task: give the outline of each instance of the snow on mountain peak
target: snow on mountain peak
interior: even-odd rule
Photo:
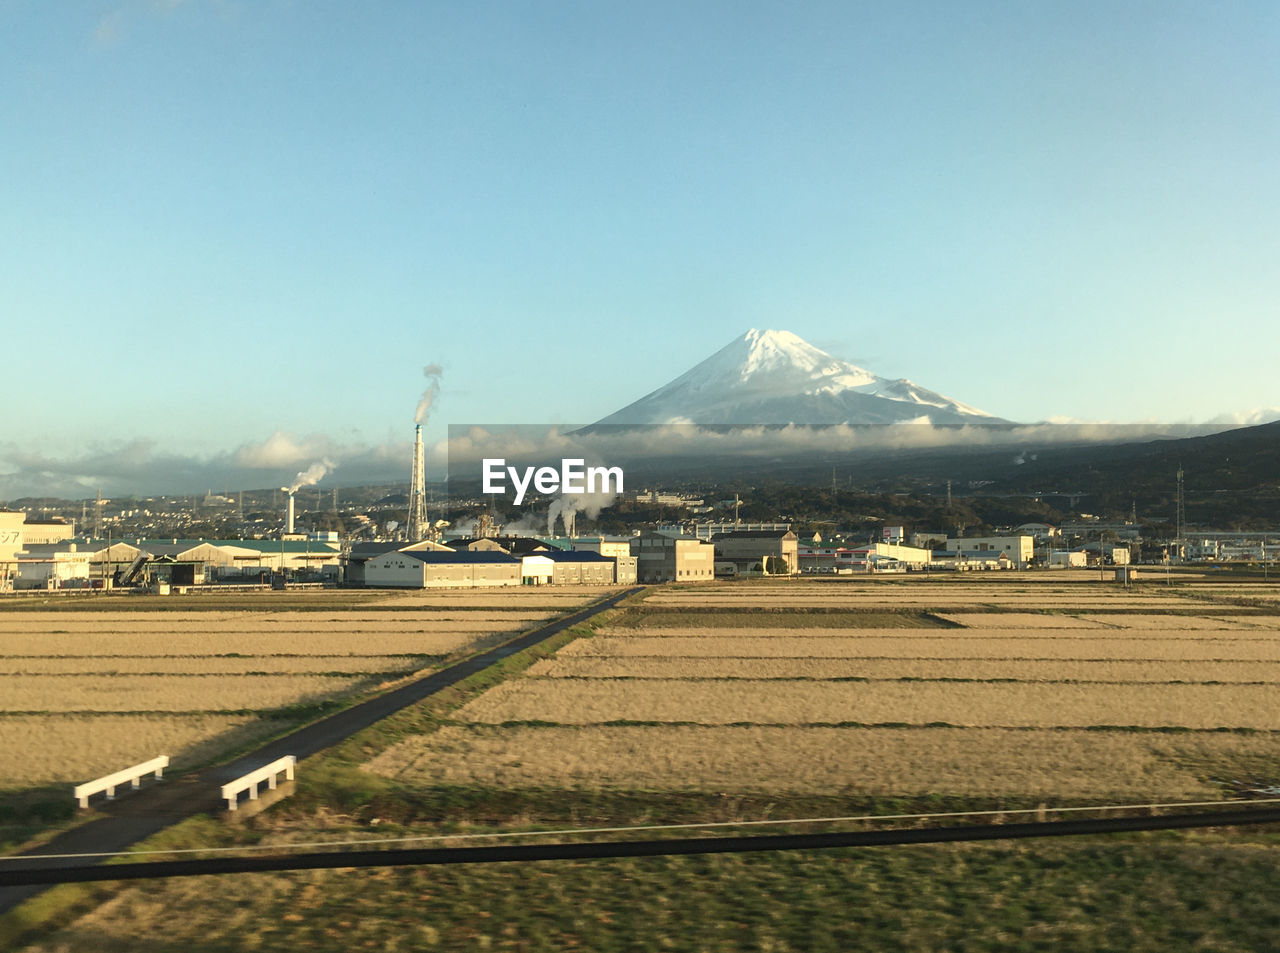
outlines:
[[[751,329],[670,383],[598,422],[602,424],[659,424],[679,421],[713,425],[852,424],[890,423],[919,418],[923,410],[937,423],[995,418],[905,380],[889,380],[825,352],[788,331]]]
[[[836,378],[841,388],[868,384],[876,379],[874,374],[838,359],[815,347],[790,331],[751,329],[678,379],[705,386],[714,381],[723,385],[738,385],[775,391],[780,389],[790,391],[800,386],[802,393],[813,392],[807,383]]]

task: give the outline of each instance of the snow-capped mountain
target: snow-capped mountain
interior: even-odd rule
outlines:
[[[884,424],[917,421],[938,424],[977,423],[1005,423],[1001,419],[917,385],[907,379],[890,380],[828,354],[787,331],[752,329],[678,378],[598,422],[595,426],[685,423],[704,425],[787,425]]]

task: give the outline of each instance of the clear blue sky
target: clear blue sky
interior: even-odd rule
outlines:
[[[322,449],[406,442],[428,362],[445,367],[429,437],[458,422],[590,422],[663,384],[752,326],[788,329],[842,357],[1013,419],[1198,420],[1280,404],[1280,5],[1273,2],[710,2],[338,2],[319,0],[0,0],[0,309],[8,409],[0,436],[0,499],[18,492],[22,474],[105,467],[110,459],[204,461],[268,442],[304,444],[282,467]]]

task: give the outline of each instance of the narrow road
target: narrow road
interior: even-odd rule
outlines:
[[[384,718],[414,704],[617,604],[620,600],[643,590],[635,586],[538,628],[515,639],[299,729],[225,765],[216,766],[198,774],[146,787],[103,806],[100,818],[63,833],[35,849],[10,856],[22,856],[24,870],[82,866],[86,861],[70,857],[39,860],[42,855],[122,852],[130,846],[191,816],[221,810],[220,786],[282,756],[293,754],[301,761],[327,749]],[[0,887],[0,914],[48,888],[41,885]],[[10,866],[12,862],[0,860],[0,866]]]

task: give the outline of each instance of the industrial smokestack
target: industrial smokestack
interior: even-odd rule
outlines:
[[[406,522],[408,540],[416,542],[425,538],[428,531],[426,513],[424,455],[421,424],[416,424],[415,429],[415,440],[411,474],[410,499]]]
[[[294,534],[295,518],[294,489],[287,487],[281,487],[281,492],[286,493],[287,497],[286,509],[285,534]]]

